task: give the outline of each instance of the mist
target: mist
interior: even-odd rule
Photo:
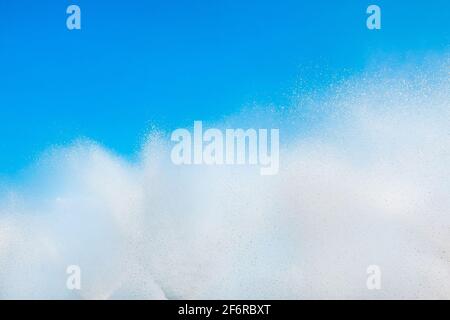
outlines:
[[[249,166],[175,166],[170,159],[170,133],[154,130],[149,133],[136,160],[130,160],[93,141],[80,139],[69,145],[50,148],[31,166],[20,180],[3,188],[0,198],[0,298],[11,299],[336,299],[354,298],[367,299],[450,299],[450,99],[449,58],[442,56],[415,67],[379,68],[337,83],[313,99],[306,93],[294,98],[287,111],[261,105],[255,113],[246,111],[219,121],[216,125],[242,127],[243,122],[255,127],[261,118],[276,121],[280,129],[280,162],[278,175],[260,176],[257,168]],[[81,291],[66,289],[67,265],[79,265],[82,271]],[[367,267],[379,265],[381,273],[381,290],[367,290]],[[326,116],[304,128],[305,102]]]

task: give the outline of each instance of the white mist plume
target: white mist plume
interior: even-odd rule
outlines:
[[[448,58],[438,66],[368,74],[338,85],[320,102],[320,109],[328,114],[318,127],[290,135],[280,153],[280,170],[277,176],[261,177],[256,169],[247,167],[175,166],[171,163],[169,139],[154,133],[144,147],[138,162],[126,161],[92,142],[83,142],[48,152],[33,169],[33,174],[18,188],[8,188],[0,202],[0,298],[72,298],[76,299],[139,298],[159,299],[172,298],[272,298],[450,298],[450,96],[449,65]],[[66,266],[79,265],[82,271],[82,291],[69,291],[66,287]],[[379,265],[382,272],[382,288],[371,292],[366,286],[368,265]],[[290,110],[283,123],[292,132],[303,117],[302,104]]]

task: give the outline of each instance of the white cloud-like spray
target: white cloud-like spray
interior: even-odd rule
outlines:
[[[439,64],[369,73],[334,86],[318,100],[302,97],[297,105],[282,113],[267,108],[259,119],[278,119],[282,141],[279,175],[266,177],[259,175],[256,168],[231,166],[174,166],[170,160],[170,143],[168,137],[154,132],[144,146],[139,161],[126,161],[92,142],[86,141],[47,152],[18,186],[5,188],[0,203],[0,298],[125,299],[230,298],[236,299],[327,298],[450,298],[450,102],[449,60],[446,56]],[[82,271],[82,291],[71,291],[66,288],[66,266],[79,265]],[[316,101],[319,114],[327,114],[314,126],[295,128],[306,118],[301,109]],[[382,272],[382,290],[368,290],[366,286],[368,265],[379,265]],[[257,113],[243,114],[223,122],[222,126],[233,125],[234,119],[254,126],[259,121]],[[283,140],[283,127],[289,134]]]

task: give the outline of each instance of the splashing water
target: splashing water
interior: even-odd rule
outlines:
[[[335,85],[317,101],[317,112],[327,115],[314,126],[297,130],[297,126],[305,120],[304,97],[284,115],[269,108],[259,110],[269,119],[280,118],[279,129],[288,132],[280,153],[280,170],[277,176],[262,177],[251,167],[175,166],[170,161],[170,145],[166,135],[154,131],[143,147],[139,161],[127,161],[88,140],[48,151],[19,185],[7,187],[0,200],[0,298],[51,298],[86,299],[143,298],[147,299],[242,298],[450,298],[450,103],[449,59],[445,56],[438,64],[369,73]],[[80,265],[82,272],[82,291],[71,291],[66,288],[66,267],[71,264]],[[382,272],[382,290],[371,291],[366,288],[367,266],[379,265]],[[236,120],[252,123],[257,115],[244,112],[222,123],[224,127]]]

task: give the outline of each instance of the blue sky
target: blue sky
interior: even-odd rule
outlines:
[[[137,152],[150,124],[156,124],[166,130],[189,125],[195,120],[216,120],[239,111],[244,106],[253,103],[280,105],[287,104],[299,78],[311,80],[311,86],[320,89],[337,78],[360,72],[373,60],[393,56],[400,60],[404,57],[444,51],[450,42],[449,21],[450,4],[449,0],[409,1],[400,0],[392,1],[332,1],[326,0],[304,1],[105,1],[3,0],[0,6],[0,175],[14,174],[33,162],[40,153],[53,145],[64,145],[80,137],[88,137],[126,156]],[[373,2],[382,8],[382,30],[370,32],[366,27],[366,7]],[[82,30],[69,31],[66,27],[66,7],[71,4],[80,5],[82,12]]]

